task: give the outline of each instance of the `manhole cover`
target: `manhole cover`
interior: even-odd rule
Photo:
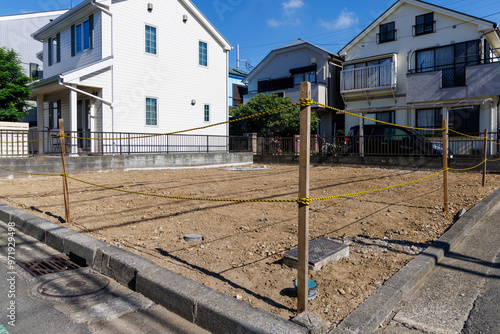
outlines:
[[[106,288],[109,284],[109,280],[105,277],[100,275],[86,274],[81,274],[77,275],[74,275],[57,278],[46,282],[40,285],[37,289],[38,292],[43,295],[53,297],[66,298],[83,296],[95,293]]]

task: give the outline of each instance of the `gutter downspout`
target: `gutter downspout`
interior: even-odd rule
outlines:
[[[484,42],[485,38],[484,36],[493,32],[497,32],[498,30],[498,25],[495,23],[493,26],[493,30],[487,32],[482,34],[480,37],[481,56],[480,58],[482,63],[484,64],[485,57]]]
[[[114,57],[114,40],[115,42],[114,33],[114,17],[112,12],[106,9],[96,2],[96,0],[89,0],[89,3],[110,16],[111,20],[111,57],[115,58]],[[115,121],[114,116],[114,106],[115,88],[114,81],[115,83],[115,78],[114,63],[111,67],[111,104],[109,104],[111,109],[112,122],[111,123],[112,127],[112,131],[113,135],[115,131],[115,127],[114,125]],[[116,143],[113,139],[113,154],[115,151],[115,147]],[[101,121],[102,123],[102,118]],[[114,134],[113,137],[114,139]]]

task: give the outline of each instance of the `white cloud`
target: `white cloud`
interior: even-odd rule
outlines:
[[[289,0],[282,3],[282,19],[271,18],[267,20],[267,25],[271,27],[287,26],[294,25],[299,25],[301,21],[296,16],[296,10],[304,6],[306,4],[301,0]]]
[[[320,20],[320,22],[319,22],[321,26],[327,29],[333,30],[346,29],[351,27],[354,25],[358,24],[359,20],[355,13],[354,12],[350,12],[345,8],[344,8],[336,19],[332,21],[328,21]]]

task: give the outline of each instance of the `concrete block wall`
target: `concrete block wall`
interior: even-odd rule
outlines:
[[[174,167],[192,167],[216,165],[249,164],[253,162],[253,154],[249,152],[247,153],[191,153],[169,154],[128,155],[112,156],[89,156],[67,157],[67,169],[68,173],[82,172],[95,172],[111,170],[120,171],[132,169],[150,169]],[[21,158],[0,158],[0,171],[0,179],[28,177],[29,175],[12,172],[11,171],[26,173],[53,174],[58,174],[62,173],[61,158],[56,156],[41,156],[43,157]]]

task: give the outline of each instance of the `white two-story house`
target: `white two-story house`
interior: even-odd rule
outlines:
[[[98,132],[131,133],[164,133],[204,126],[228,120],[228,56],[231,46],[190,0],[86,0],[32,34],[35,39],[43,42],[44,79],[33,85],[32,94],[38,105],[38,129],[58,129],[58,118],[63,118],[65,131],[79,131],[79,135],[103,136]],[[87,141],[72,139],[71,152],[99,150],[98,144],[92,145]],[[228,126],[222,125],[192,132],[189,134],[218,135],[228,135]]]
[[[271,51],[248,75],[244,81],[248,87],[248,92],[244,97],[244,102],[261,93],[290,97],[293,103],[299,102],[300,94],[300,85],[302,81],[311,81],[311,98],[319,103],[338,108],[343,110],[343,102],[340,96],[338,87],[341,64],[341,60],[339,56],[320,47],[299,38],[298,40]],[[323,136],[333,136],[339,130],[343,130],[344,124],[344,116],[322,107],[312,106],[320,119],[318,133]]]
[[[341,93],[346,105],[346,110],[389,122],[422,128],[441,128],[443,118],[447,119],[450,128],[463,133],[478,133],[486,130],[497,132],[499,119],[500,67],[498,60],[498,51],[500,47],[500,31],[495,23],[418,0],[400,0],[395,3],[339,52],[344,59],[341,75]],[[361,119],[346,115],[346,129],[361,123]]]

